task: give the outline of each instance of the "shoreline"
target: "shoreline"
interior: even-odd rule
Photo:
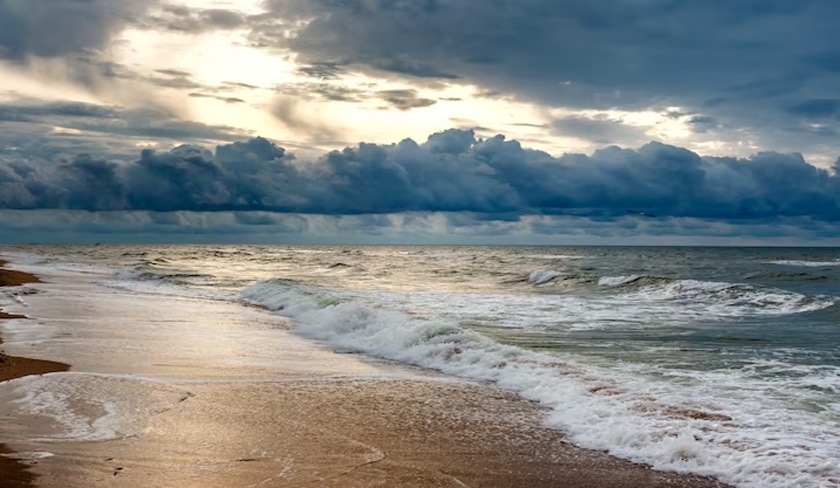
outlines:
[[[43,374],[53,372],[67,371],[71,366],[61,363],[6,355],[0,347],[0,381],[2,382],[35,374]],[[29,465],[19,460],[6,457],[15,453],[4,444],[0,442],[0,481],[10,488],[24,488],[33,486],[36,475],[29,471]],[[5,268],[7,261],[0,259],[0,288],[19,286],[29,283],[38,283],[42,281],[35,275]],[[0,309],[0,320],[21,319],[28,319],[25,315],[8,313]],[[3,344],[2,331],[0,331],[0,346]]]
[[[523,487],[538,486],[643,488],[647,487],[720,488],[728,486],[714,479],[663,471],[569,444],[562,432],[542,426],[543,408],[495,386],[424,373],[412,374],[412,368],[378,366],[356,356],[338,354],[268,327],[253,331],[253,321],[263,315],[257,311],[241,311],[227,304],[203,304],[187,311],[175,298],[160,298],[171,301],[164,319],[172,321],[173,330],[158,327],[130,340],[152,349],[137,352],[153,363],[145,375],[172,379],[156,413],[138,433],[103,441],[53,443],[47,448],[55,455],[32,470],[29,462],[0,457],[0,478],[9,488],[106,486],[136,488],[147,486],[199,486],[210,488],[249,486],[473,486]],[[108,315],[94,317],[72,304],[87,299],[58,294],[50,297],[34,296],[41,304],[39,322],[85,319],[93,334],[103,330],[95,320],[112,321]],[[159,303],[128,300],[116,293],[108,309],[133,323],[127,329],[144,331]],[[230,345],[235,343],[244,357],[270,360],[270,368],[256,372],[248,361],[248,376],[231,375],[228,382],[220,378]],[[230,325],[233,335],[202,344],[201,356],[185,358],[180,348],[169,358],[155,344],[190,344],[199,338],[207,341],[223,332],[225,313],[233,313],[246,329]],[[107,358],[95,357],[105,363],[77,363],[78,374],[62,378],[61,383],[109,382],[119,389],[122,380],[87,376],[85,372],[127,374],[137,369],[115,370]],[[263,350],[250,350],[246,339],[262,331],[263,340],[283,347],[267,356]],[[186,320],[211,325],[180,337]],[[21,452],[45,450],[43,444],[14,442]],[[128,388],[156,388],[139,380]],[[28,360],[54,367],[70,367],[48,361]],[[80,327],[76,352],[87,332]],[[0,454],[12,453],[6,445],[0,444]],[[20,280],[25,274],[13,273]]]

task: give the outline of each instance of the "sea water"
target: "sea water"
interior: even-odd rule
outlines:
[[[238,303],[290,318],[298,335],[334,348],[413,365],[455,376],[491,382],[547,407],[546,425],[563,431],[577,444],[664,469],[708,475],[743,487],[840,486],[840,269],[840,249],[707,248],[631,248],[171,246],[5,247],[0,252],[18,263],[49,268],[52,272],[89,273],[97,286],[115,288],[141,295],[167,295]]]

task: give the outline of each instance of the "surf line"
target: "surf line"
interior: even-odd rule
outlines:
[[[58,362],[6,355],[0,348],[0,382],[3,382],[31,375],[39,375],[47,373],[68,371],[70,365]],[[15,486],[28,487],[33,487],[36,475],[29,471],[29,465],[15,457],[14,453],[7,445],[0,443],[0,480],[11,481]],[[0,289],[22,286],[29,283],[41,283],[39,277],[33,274],[6,268],[7,261],[0,259]],[[26,315],[8,313],[0,309],[0,320],[15,320],[28,319]],[[0,332],[0,346],[4,343]]]

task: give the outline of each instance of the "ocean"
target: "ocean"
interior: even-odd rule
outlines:
[[[840,249],[813,248],[560,247],[244,246],[7,246],[0,253],[23,266],[88,276],[99,289],[117,289],[141,296],[173,296],[232,303],[290,319],[295,334],[335,350],[424,368],[445,375],[492,383],[545,407],[545,424],[566,433],[572,443],[665,470],[711,476],[742,487],[840,486]],[[0,301],[23,300],[8,293]]]

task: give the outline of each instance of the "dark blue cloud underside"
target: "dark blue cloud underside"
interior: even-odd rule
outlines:
[[[506,220],[529,214],[572,215],[609,218],[633,209],[659,215],[721,219],[761,219],[804,216],[826,221],[840,220],[840,175],[810,165],[798,154],[761,153],[747,159],[701,157],[689,150],[653,142],[635,150],[608,147],[589,155],[569,154],[558,157],[526,148],[501,136],[480,140],[470,131],[452,130],[431,135],[422,145],[408,139],[392,145],[365,144],[328,153],[316,161],[300,162],[274,144],[262,138],[218,146],[215,153],[188,144],[166,152],[144,150],[135,162],[119,163],[82,155],[58,165],[0,158],[0,208],[15,209],[58,208],[95,211],[104,210],[203,211],[256,210],[338,215],[394,213],[412,211],[468,212]]]

